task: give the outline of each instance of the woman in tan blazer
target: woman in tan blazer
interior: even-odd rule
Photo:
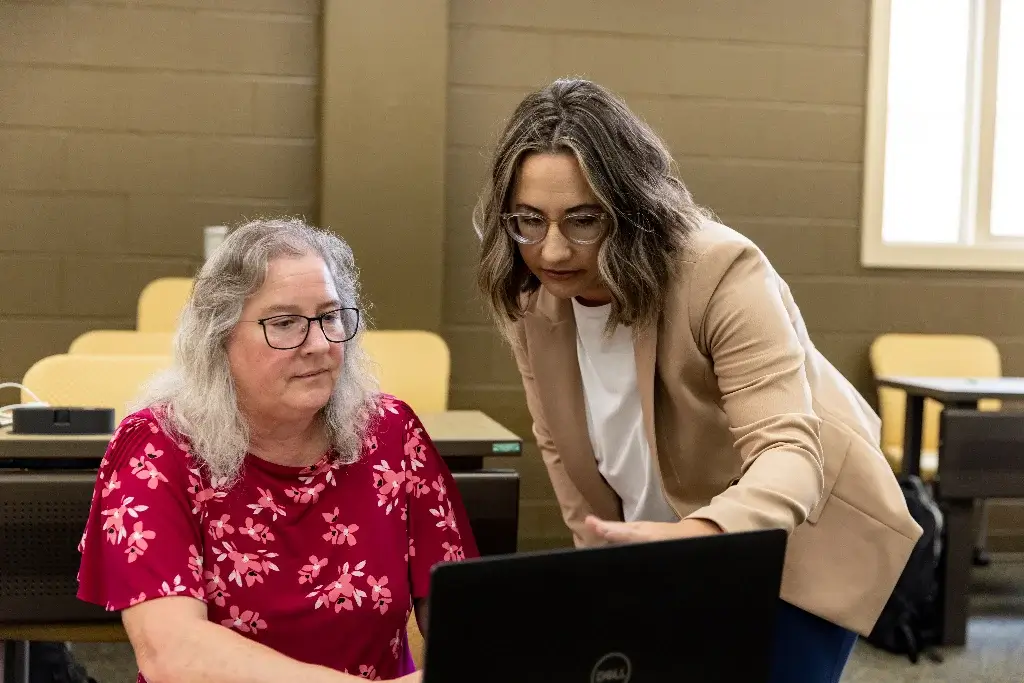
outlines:
[[[582,80],[560,80],[526,98],[515,111],[496,147],[489,181],[473,220],[483,244],[477,280],[498,326],[513,345],[539,445],[566,523],[579,546],[778,528],[789,532],[777,628],[773,682],[792,683],[838,681],[857,634],[869,634],[922,531],[908,513],[900,488],[879,449],[879,420],[860,395],[814,347],[789,289],[755,245],[699,208],[679,178],[664,143],[619,99],[598,85]]]

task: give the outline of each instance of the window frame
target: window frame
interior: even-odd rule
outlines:
[[[989,231],[991,205],[995,128],[995,111],[998,68],[1000,0],[972,0],[971,62],[968,68],[968,103],[964,179],[964,210],[974,218],[962,223],[960,242],[947,244],[909,243],[893,243],[884,241],[882,224],[887,116],[888,60],[892,0],[872,0],[868,62],[868,78],[865,117],[865,146],[862,205],[861,257],[862,265],[869,268],[908,268],[958,270],[1024,271],[1024,237],[993,236]]]

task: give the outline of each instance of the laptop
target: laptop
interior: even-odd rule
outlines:
[[[695,538],[576,550],[570,549],[488,557],[438,565],[433,569],[423,683],[655,683],[693,681],[704,683],[758,683],[768,680],[786,540],[784,530],[764,530]]]

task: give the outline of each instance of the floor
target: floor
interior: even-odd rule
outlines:
[[[996,558],[990,568],[975,571],[971,618],[967,647],[943,650],[945,661],[940,664],[925,660],[913,666],[907,659],[880,651],[865,643],[858,643],[841,683],[1021,683],[1024,679],[1024,558]],[[98,683],[133,683],[136,673],[132,651],[125,645],[101,645],[81,644],[75,646],[75,653]]]

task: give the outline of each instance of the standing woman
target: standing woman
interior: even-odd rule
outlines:
[[[473,219],[483,244],[477,280],[499,328],[514,348],[539,446],[565,520],[579,547],[781,527],[789,533],[775,645],[774,683],[837,682],[858,634],[868,635],[922,532],[909,514],[900,489],[878,446],[880,421],[860,395],[814,347],[789,289],[752,241],[714,220],[692,200],[664,143],[616,95],[586,80],[559,80],[522,100],[497,143],[489,182]]]

